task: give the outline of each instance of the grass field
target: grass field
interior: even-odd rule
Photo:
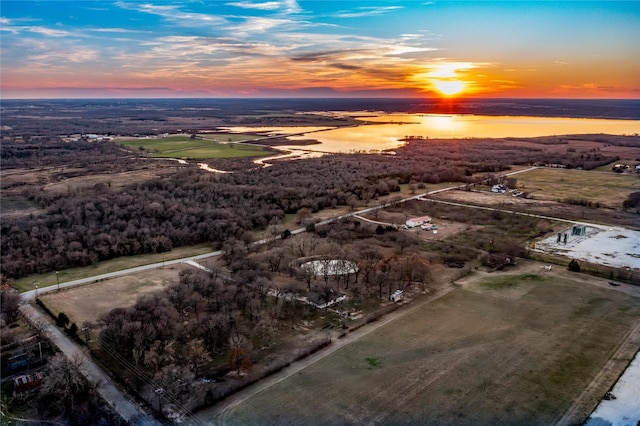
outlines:
[[[58,278],[61,283],[94,276],[139,266],[160,262],[164,260],[172,260],[207,253],[213,250],[210,244],[199,244],[201,245],[179,247],[162,254],[151,254],[116,258],[111,260],[100,262],[91,266],[69,269],[58,272]],[[21,292],[35,289],[34,286],[37,282],[39,288],[57,285],[56,272],[50,272],[48,273],[32,275],[18,280],[13,285]]]
[[[632,192],[640,190],[640,180],[637,176],[629,175],[622,175],[609,172],[587,171],[559,169],[542,168],[516,175],[518,189],[525,192],[530,192],[534,198],[545,200],[562,200],[566,198],[578,198],[600,203],[610,207],[621,208],[622,201]]]
[[[380,328],[293,376],[257,394],[214,419],[215,424],[334,424],[349,425],[372,424],[499,424],[553,424],[569,407],[600,370],[622,341],[640,314],[639,299],[611,289],[585,284],[577,274],[574,278],[565,271],[556,275],[527,270],[509,276],[477,273],[461,282],[462,287]]]
[[[94,322],[102,315],[117,307],[124,308],[131,306],[140,296],[160,290],[168,285],[179,281],[179,271],[192,267],[185,265],[174,265],[170,267],[132,274],[107,280],[99,283],[77,287],[59,292],[49,293],[40,297],[50,310],[56,313],[63,312],[70,317],[71,322],[75,322],[79,325],[85,321]]]
[[[207,139],[192,139],[188,136],[170,136],[170,137],[155,139],[136,139],[118,140],[117,143],[135,149],[142,147],[153,157],[172,158],[189,158],[193,159],[224,158],[253,157],[268,155],[272,153],[268,149],[250,145],[234,144],[225,143],[221,144],[214,142],[214,137],[207,137]],[[244,135],[242,140],[251,139],[253,137]],[[234,134],[234,138],[238,136]]]
[[[28,211],[34,211],[39,209],[38,205],[21,196],[4,196],[0,198],[0,210],[3,214],[10,213],[14,213]]]

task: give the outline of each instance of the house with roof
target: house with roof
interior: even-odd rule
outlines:
[[[425,224],[430,223],[432,219],[428,216],[424,216],[420,217],[416,217],[406,220],[405,225],[408,228],[412,228]]]
[[[21,375],[13,379],[14,392],[18,393],[22,393],[33,389],[37,387],[42,383],[43,379],[43,375],[41,372],[37,372],[37,373],[29,375]]]

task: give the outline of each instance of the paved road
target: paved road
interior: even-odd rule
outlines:
[[[59,329],[50,323],[47,318],[30,304],[25,304],[21,308],[24,315],[28,318],[33,321],[44,319],[48,325],[46,331],[50,337],[51,342],[56,345],[69,360],[83,359],[79,368],[81,373],[86,377],[90,384],[94,386],[103,399],[124,419],[131,424],[137,426],[156,426],[161,424],[143,410],[126,395],[114,385],[112,380],[88,357],[84,353],[80,346],[73,342]]]
[[[192,256],[180,259],[171,260],[149,264],[95,276],[80,279],[61,283],[58,288],[63,289],[85,284],[93,283],[120,276],[126,275],[151,269],[155,269],[167,266],[184,263],[214,256],[221,255],[223,252],[219,250],[200,255]],[[50,292],[57,291],[58,287],[56,284],[49,286],[32,290],[22,293],[22,297],[27,301],[33,299],[38,295]]]

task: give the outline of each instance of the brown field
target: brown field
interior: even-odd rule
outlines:
[[[117,173],[85,175],[72,178],[68,178],[58,182],[49,183],[43,186],[44,191],[57,194],[64,194],[79,190],[91,189],[97,184],[105,184],[112,190],[118,190],[131,184],[160,177],[163,173],[159,170],[138,170]],[[175,163],[170,166],[177,167],[179,163]]]
[[[114,278],[96,283],[73,288],[43,295],[41,298],[47,307],[55,313],[63,312],[69,316],[71,322],[75,322],[79,325],[85,321],[94,322],[102,315],[115,308],[125,308],[134,304],[138,297],[157,291],[171,284],[179,281],[178,275],[181,270],[192,267],[186,265],[175,265],[170,267],[151,270]]]
[[[176,167],[184,167],[173,161],[158,159],[143,159],[140,167],[147,167],[139,170],[105,173],[89,173],[84,169],[75,169],[71,167],[48,167],[36,169],[31,168],[25,169],[11,169],[2,171],[1,177],[2,183],[2,196],[21,196],[25,187],[32,186],[37,186],[50,193],[59,194],[67,194],[76,191],[92,190],[96,184],[103,184],[108,186],[109,190],[119,190],[128,185],[142,181],[161,177],[173,172]]]
[[[612,208],[620,209],[622,204],[629,194],[640,189],[640,179],[633,175],[624,175],[608,172],[541,168],[516,175],[519,190],[530,193],[533,198],[540,200],[555,200],[560,201],[566,198],[583,199]]]
[[[571,274],[564,270],[543,271],[542,264],[522,261],[518,268],[505,273],[475,273],[458,283],[459,288],[387,324],[287,379],[252,396],[240,404],[219,410],[216,424],[550,424],[559,419],[603,367],[636,323],[640,312],[640,288],[626,287],[620,291],[593,277]],[[610,385],[618,377],[611,376]]]
[[[582,221],[626,227],[632,229],[638,229],[638,222],[637,215],[632,213],[623,211],[621,207],[623,198],[619,200],[619,205],[618,209],[587,207],[555,201],[535,199],[525,199],[505,194],[496,194],[489,191],[469,191],[455,190],[436,194],[433,198],[438,200],[486,206],[508,210],[555,217],[569,220]],[[572,192],[573,196],[580,197],[582,193]]]

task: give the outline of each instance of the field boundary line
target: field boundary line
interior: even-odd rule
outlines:
[[[624,340],[598,373],[571,406],[555,424],[557,426],[569,426],[575,424],[581,424],[585,422],[600,402],[605,391],[615,384],[615,383],[624,372],[640,348],[640,320],[638,320],[634,328],[629,332]],[[618,372],[620,362],[628,359],[624,370]],[[611,382],[611,375],[615,376],[614,383]]]

